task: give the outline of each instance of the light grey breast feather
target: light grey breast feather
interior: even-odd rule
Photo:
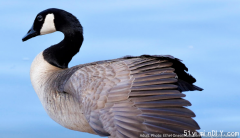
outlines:
[[[65,92],[77,98],[85,117],[94,131],[101,136],[106,136],[122,138],[129,137],[131,138],[138,137],[142,134],[161,134],[166,133],[183,134],[183,130],[189,130],[194,132],[200,128],[196,122],[191,118],[196,116],[192,111],[186,108],[186,106],[191,106],[190,102],[182,98],[186,96],[180,92],[182,91],[191,90],[202,90],[202,89],[192,84],[186,80],[181,80],[176,73],[176,68],[173,64],[183,63],[171,56],[147,56],[149,55],[136,57],[127,56],[123,58],[98,62],[97,62],[76,66],[61,72],[59,79],[60,83],[54,84],[59,92]]]

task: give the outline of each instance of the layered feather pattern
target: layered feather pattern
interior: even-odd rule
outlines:
[[[165,134],[170,133],[179,134],[183,134],[184,130],[189,130],[194,132],[200,128],[196,122],[191,118],[196,116],[192,111],[186,108],[186,106],[191,106],[190,102],[184,99],[185,94],[180,93],[183,91],[202,90],[202,89],[192,84],[197,80],[186,72],[187,70],[186,66],[177,59],[171,56],[154,56],[144,55],[139,57],[126,56],[126,57],[119,59],[102,62],[98,62],[91,64],[77,66],[73,68],[78,68],[64,85],[64,91],[76,97],[80,105],[86,119],[94,131],[99,135],[104,136],[108,136],[112,138],[138,138],[142,134]]]

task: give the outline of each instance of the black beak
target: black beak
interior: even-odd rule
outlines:
[[[33,29],[33,25],[30,30],[28,32],[22,39],[22,41],[25,41],[29,39],[38,35],[38,33]]]

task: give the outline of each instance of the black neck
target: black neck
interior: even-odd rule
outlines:
[[[83,36],[81,31],[72,31],[70,32],[64,32],[64,40],[63,40],[59,43],[48,48],[43,51],[43,56],[46,61],[52,65],[63,69],[66,68],[68,68],[68,65],[74,55],[78,53],[83,41]]]

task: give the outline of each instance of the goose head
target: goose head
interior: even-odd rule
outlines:
[[[55,32],[56,31],[60,31],[64,33],[70,33],[75,32],[77,31],[82,33],[82,27],[80,23],[77,18],[70,13],[63,10],[54,8],[51,8],[38,13],[31,28],[28,32],[22,39],[24,41],[39,35],[43,35]]]
[[[66,11],[59,9],[53,8],[51,8],[38,13],[31,28],[28,32],[22,39],[22,41],[25,41],[39,35],[43,35],[55,32],[55,31],[59,31],[63,33],[64,35],[64,40],[63,40],[59,43],[51,46],[43,51],[43,56],[46,61],[50,64],[57,67],[64,69],[64,68],[68,68],[68,64],[76,53],[78,53],[83,41],[83,29],[80,23],[77,18],[70,13]]]

